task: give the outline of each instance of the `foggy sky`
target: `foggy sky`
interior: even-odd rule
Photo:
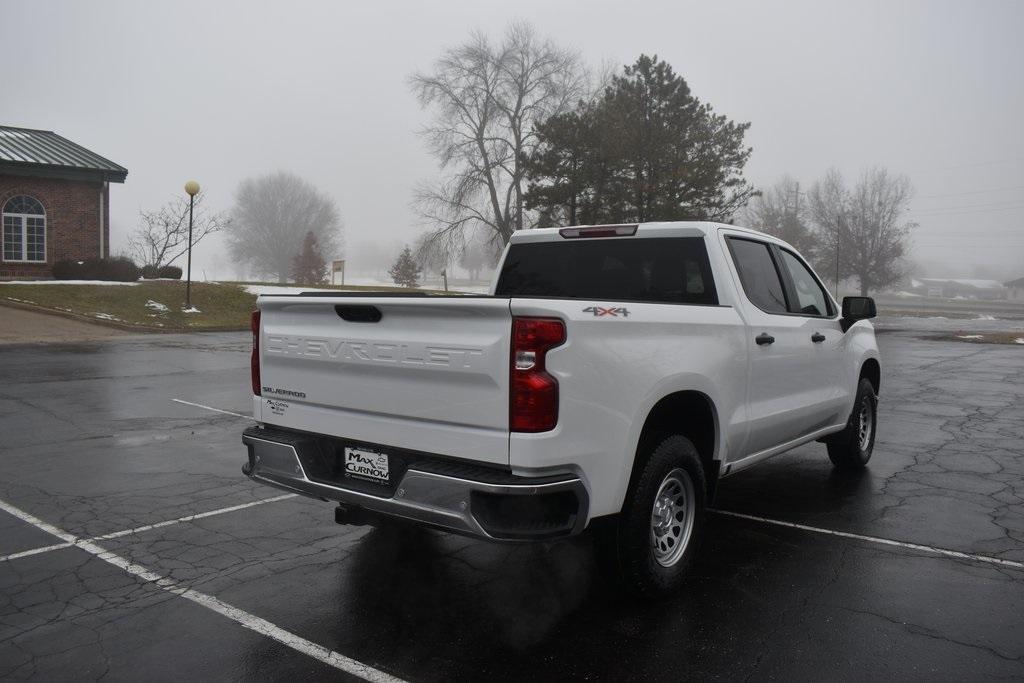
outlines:
[[[436,165],[415,131],[428,120],[406,86],[409,73],[428,68],[444,48],[461,42],[473,28],[497,37],[512,19],[525,19],[558,42],[578,49],[588,63],[631,64],[641,52],[658,54],[687,79],[694,93],[734,120],[753,122],[746,141],[755,148],[746,175],[760,187],[788,172],[806,186],[834,165],[852,181],[861,169],[876,163],[909,175],[915,186],[915,260],[946,265],[948,275],[1024,277],[1024,43],[1017,34],[1024,23],[1024,2],[1003,2],[614,2],[534,0],[512,3],[454,0],[439,2],[109,2],[0,0],[0,124],[53,130],[129,168],[128,182],[111,188],[112,247],[122,249],[141,208],[154,209],[171,198],[190,177],[202,183],[212,209],[229,209],[238,183],[245,177],[283,169],[299,174],[335,198],[346,226],[346,244],[411,241],[422,228],[408,204],[415,185],[436,175]],[[210,241],[198,249],[193,274],[226,277],[231,274],[220,244]]]

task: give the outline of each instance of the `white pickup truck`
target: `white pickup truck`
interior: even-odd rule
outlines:
[[[628,587],[648,596],[675,588],[695,551],[704,526],[704,511],[720,479],[804,443],[821,439],[836,467],[862,468],[872,455],[881,367],[873,328],[874,302],[866,297],[846,297],[840,309],[805,262],[790,245],[762,233],[722,224],[679,222],[532,230],[514,233],[489,296],[432,296],[311,292],[260,297],[253,318],[252,386],[255,426],[243,432],[249,458],[242,471],[257,482],[336,503],[338,522],[359,524],[394,517],[491,540],[520,541],[568,537],[595,525],[610,562]]]

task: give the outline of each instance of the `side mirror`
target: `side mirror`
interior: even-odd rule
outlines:
[[[857,321],[876,317],[877,313],[875,302],[871,297],[844,297],[842,303],[841,327],[844,332]]]

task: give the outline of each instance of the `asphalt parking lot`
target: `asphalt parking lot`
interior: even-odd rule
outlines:
[[[247,333],[127,337],[93,343],[0,346],[0,678],[170,680],[357,676],[374,680],[573,678],[609,679],[968,679],[1024,676],[1024,348],[924,340],[909,332],[888,331],[878,336],[884,363],[877,448],[869,469],[859,476],[835,474],[820,444],[808,445],[722,482],[705,549],[684,591],[672,600],[640,606],[616,596],[596,573],[589,537],[549,545],[495,546],[433,531],[338,527],[328,504],[288,496],[251,484],[240,472],[244,452],[239,438],[250,411]]]

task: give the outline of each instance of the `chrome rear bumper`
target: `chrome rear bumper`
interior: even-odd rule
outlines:
[[[388,516],[401,518],[459,533],[492,540],[539,540],[573,535],[581,532],[586,524],[589,500],[585,485],[576,475],[566,474],[538,477],[525,477],[469,466],[456,469],[457,474],[438,470],[429,460],[413,461],[393,488],[374,493],[348,487],[343,480],[330,482],[319,479],[309,472],[309,454],[303,452],[303,442],[286,431],[253,427],[246,430],[242,438],[249,451],[249,460],[243,467],[243,473],[258,482],[284,490]],[[566,512],[551,515],[550,509]]]

